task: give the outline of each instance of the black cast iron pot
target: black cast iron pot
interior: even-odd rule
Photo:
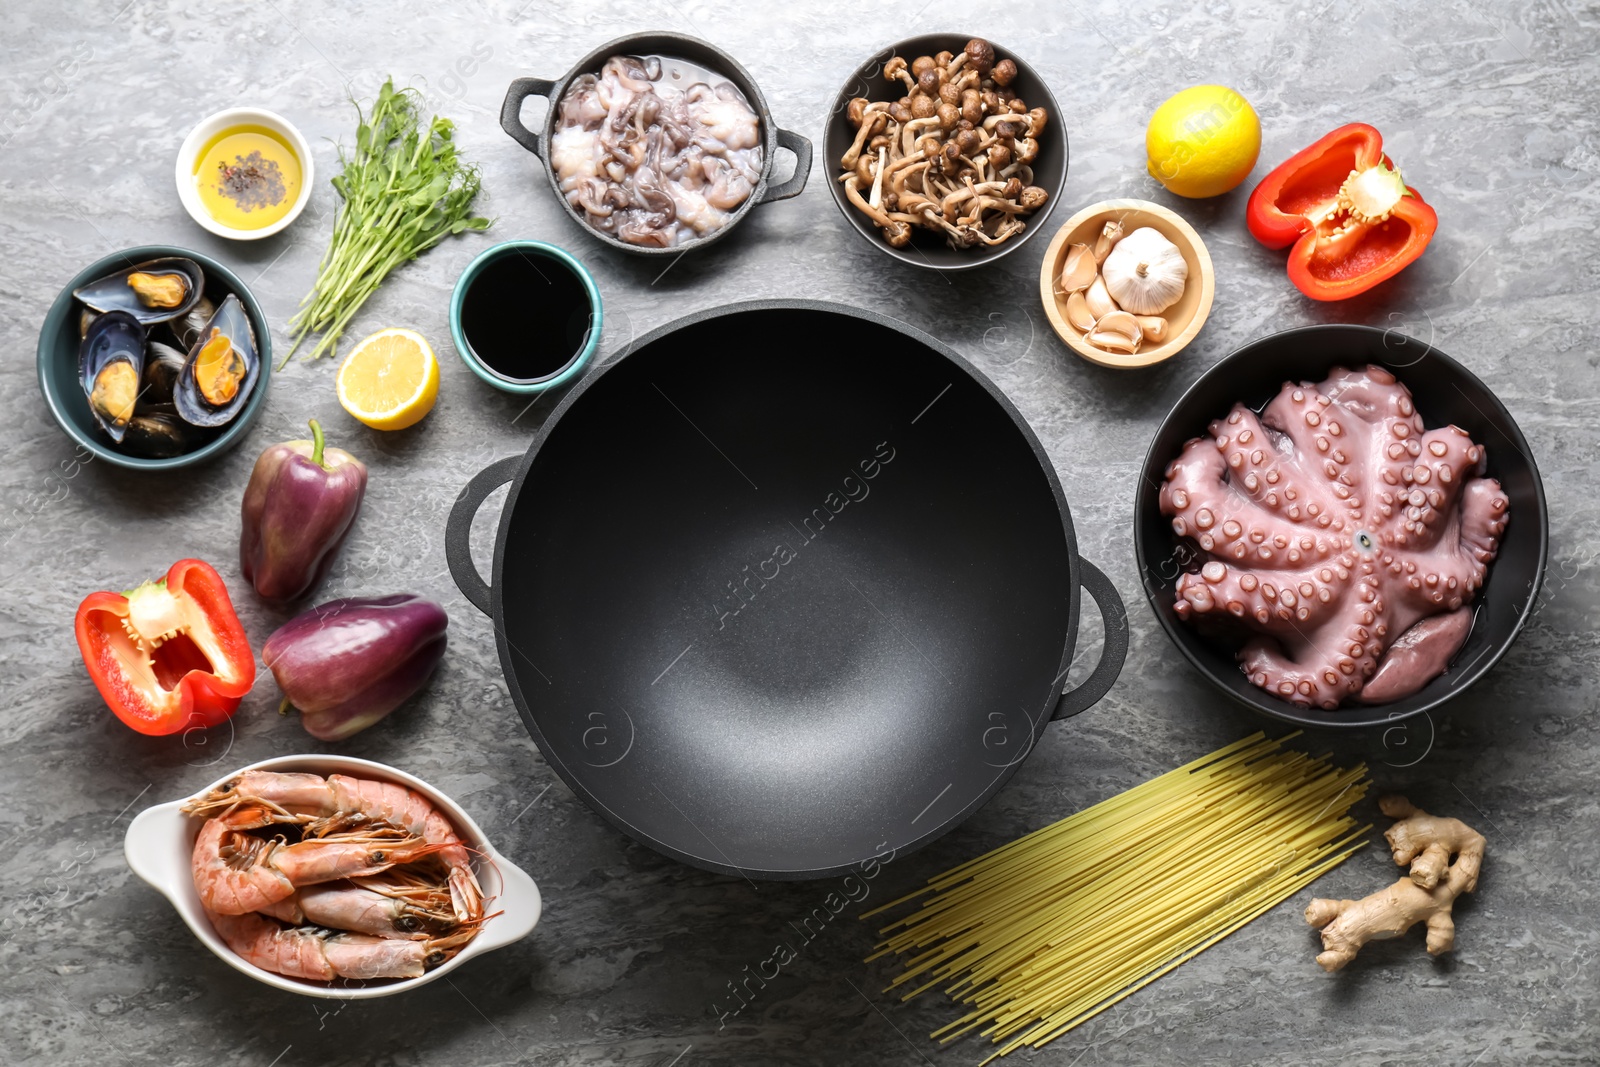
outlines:
[[[505,132],[540,159],[554,193],[570,217],[591,236],[625,252],[642,255],[676,255],[711,244],[726,235],[758,204],[799,196],[806,183],[813,151],[809,139],[777,126],[759,88],[743,67],[728,54],[692,36],[669,32],[649,32],[621,37],[595,49],[558,80],[530,77],[513,80],[503,102],[500,123]],[[723,226],[691,242],[664,248],[627,243],[590,226],[562,192],[547,149],[558,118],[558,104],[571,82],[582,74],[596,74],[610,57],[617,55],[671,55],[723,75],[737,87],[758,115],[763,147],[763,167],[761,177],[749,198],[736,208]],[[549,107],[538,132],[525,126],[520,116],[524,101],[534,95],[546,97]],[[794,175],[780,184],[770,184],[777,151],[781,147],[795,155]]]
[[[1145,591],[1160,623],[1187,659],[1216,687],[1240,703],[1270,717],[1302,726],[1324,728],[1389,727],[1426,713],[1469,689],[1506,653],[1531,614],[1544,574],[1548,552],[1548,511],[1540,477],[1530,447],[1510,413],[1490,389],[1468,369],[1433,346],[1398,332],[1359,325],[1329,324],[1289,330],[1253,341],[1229,354],[1200,377],[1171,410],[1151,442],[1137,486],[1134,520],[1136,552]],[[1412,391],[1416,408],[1429,428],[1455,424],[1486,449],[1488,474],[1499,481],[1510,502],[1510,519],[1479,595],[1471,632],[1446,671],[1412,696],[1380,705],[1349,703],[1332,710],[1295,705],[1250,683],[1234,658],[1240,640],[1208,636],[1178,618],[1174,610],[1175,584],[1183,571],[1198,569],[1203,560],[1194,543],[1178,538],[1159,506],[1159,491],[1167,467],[1191,437],[1207,435],[1210,421],[1225,416],[1236,400],[1259,411],[1287,381],[1323,382],[1335,366],[1357,368],[1371,364],[1384,367]]]
[[[1007,781],[1053,719],[1080,713],[1111,688],[1127,653],[1126,609],[1106,576],[1078,556],[1070,514],[1052,465],[1020,414],[990,382],[941,342],[897,321],[832,303],[763,300],[697,313],[655,332],[569,393],[525,453],[490,465],[464,488],[448,521],[446,556],[463,595],[492,617],[509,692],[544,756],[580,797],[627,834],[665,854],[710,870],[766,878],[814,878],[929,842],[969,816]],[[1098,603],[1108,633],[1099,663],[1079,687],[1061,694],[1078,635],[1081,588]],[[495,546],[492,582],[484,582],[469,556],[471,520],[489,493],[510,481]]]

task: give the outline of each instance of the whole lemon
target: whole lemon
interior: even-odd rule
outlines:
[[[1173,193],[1190,199],[1216,196],[1234,189],[1248,177],[1259,155],[1261,135],[1257,114],[1246,99],[1230,88],[1218,85],[1196,85],[1175,94],[1158,107],[1148,122],[1146,138],[1148,172]]]

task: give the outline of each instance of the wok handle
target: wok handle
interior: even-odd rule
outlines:
[[[500,121],[502,129],[522,146],[539,158],[545,158],[541,135],[523,125],[520,115],[522,106],[527,97],[537,95],[548,97],[549,92],[554,88],[555,83],[548,79],[526,77],[516,79],[510,84],[502,106]]]
[[[483,503],[492,492],[513,480],[524,457],[517,454],[492,463],[472,478],[457,497],[448,518],[445,539],[445,555],[450,572],[462,594],[484,614],[492,616],[491,590],[474,563],[471,554],[470,538],[473,520]]]
[[[1081,586],[1094,599],[1101,613],[1104,629],[1104,642],[1100,660],[1086,680],[1061,696],[1052,719],[1057,720],[1073,716],[1089,708],[1108,692],[1118,677],[1125,661],[1129,646],[1129,630],[1126,608],[1113,583],[1094,565],[1080,558]]]
[[[791,198],[800,194],[807,182],[812,161],[813,148],[809,138],[779,127],[776,131],[777,146],[793,153],[796,159],[794,172],[788,180],[778,185],[768,187],[760,202],[764,203]]]

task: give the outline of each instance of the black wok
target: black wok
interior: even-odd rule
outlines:
[[[626,833],[668,855],[711,870],[767,878],[817,877],[927,843],[969,816],[1004,784],[1051,722],[1087,708],[1111,687],[1127,653],[1126,610],[1110,581],[1078,556],[1070,516],[1053,468],[1025,421],[992,384],[942,343],[896,321],[837,305],[792,301],[749,303],[695,314],[654,333],[568,394],[525,454],[491,464],[465,487],[448,521],[447,558],[462,593],[492,617],[510,694],[544,756],[580,797]],[[1106,621],[1105,651],[1085,683],[1062,695],[1078,632],[1081,588],[1089,590]],[[486,584],[469,557],[470,522],[485,497],[511,481],[495,544],[492,582]]]

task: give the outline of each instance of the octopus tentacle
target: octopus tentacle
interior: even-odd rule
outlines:
[[[1239,661],[1253,684],[1295,703],[1333,709],[1343,700],[1359,693],[1367,680],[1376,673],[1388,630],[1385,615],[1387,607],[1377,589],[1377,580],[1368,574],[1355,581],[1356,596],[1338,603],[1338,615],[1323,626],[1312,630],[1300,629],[1274,635],[1263,634],[1252,639],[1240,650]]]
[[[1331,409],[1331,402],[1308,383],[1284,389],[1264,410],[1262,420],[1265,426],[1289,439],[1293,450],[1284,457],[1285,465],[1295,468],[1301,491],[1317,491],[1334,516],[1352,522],[1362,519],[1362,495],[1357,492],[1360,454],[1344,447],[1352,435],[1347,430],[1348,420]]]
[[[1298,571],[1279,571],[1263,576],[1248,568],[1234,568],[1216,559],[1206,562],[1198,572],[1185,573],[1178,579],[1175,612],[1186,620],[1194,614],[1221,611],[1260,627],[1293,622],[1301,627],[1320,626],[1338,610],[1340,585],[1351,580],[1350,570],[1336,559]]]
[[[1485,478],[1471,482],[1463,493],[1461,512],[1461,530],[1459,543],[1463,549],[1471,554],[1473,560],[1485,568],[1497,555],[1499,540],[1506,528],[1509,516],[1509,501],[1497,481]]]
[[[1452,511],[1449,521],[1440,525],[1435,545],[1427,551],[1394,552],[1389,570],[1395,576],[1400,600],[1415,611],[1417,619],[1438,611],[1454,611],[1473,598],[1486,580],[1488,565],[1496,556],[1500,537],[1506,526],[1509,503],[1498,482],[1488,478],[1477,478],[1468,483],[1460,498],[1460,507]]]
[[[1237,406],[1225,422],[1212,423],[1212,438],[1190,440],[1179,459],[1170,466],[1161,494],[1162,511],[1173,516],[1174,532],[1194,539],[1202,549],[1238,562],[1286,563],[1291,566],[1328,559],[1347,547],[1350,539],[1331,527],[1335,497],[1323,495],[1279,467],[1280,453],[1252,412]]]

